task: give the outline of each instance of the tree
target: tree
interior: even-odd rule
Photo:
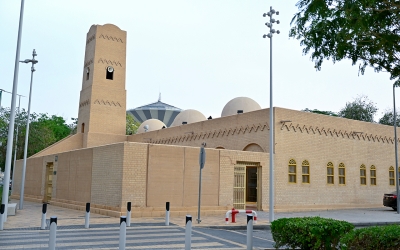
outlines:
[[[321,111],[316,109],[312,110],[311,110],[307,108],[302,111],[309,112],[320,114],[332,116],[337,116],[335,117],[339,116],[334,112],[330,111]]]
[[[374,118],[373,120],[375,114],[378,110],[375,103],[374,103],[365,96],[361,96],[356,98],[353,102],[347,102],[344,108],[341,109],[338,113],[339,116],[345,118],[363,121],[370,122],[374,122]]]
[[[394,122],[393,110],[387,109],[389,110],[386,110],[383,116],[379,119],[379,123],[385,125],[393,126]],[[400,126],[400,115],[398,114],[397,115],[396,120],[396,124],[399,128]]]
[[[141,124],[135,120],[134,120],[133,116],[127,113],[126,116],[126,135],[131,135],[136,133],[137,131],[137,130]]]
[[[40,114],[32,113],[30,116],[30,129],[28,141],[28,151],[27,153],[28,157],[38,152],[64,138],[70,134],[70,129],[63,118],[55,115],[49,116],[46,114]],[[8,133],[8,129],[10,117],[10,109],[0,108],[0,165],[2,170],[4,170],[6,154],[6,150]],[[17,159],[23,158],[23,155],[26,131],[27,113],[23,108],[21,111],[16,113],[15,124],[15,130],[18,126],[19,131],[18,135],[17,150]],[[12,154],[14,155],[16,134],[14,131],[14,145]]]
[[[366,66],[372,66],[376,72],[385,71],[390,73],[390,79],[395,80],[395,84],[400,86],[400,0],[299,0],[296,5],[300,11],[292,18],[291,24],[296,24],[290,30],[289,36],[300,40],[300,44],[304,46],[303,53],[307,54],[312,50],[311,57],[315,64],[315,68],[320,70],[324,59],[331,59],[335,62],[344,59],[351,59],[353,65],[360,61],[359,69],[359,73],[364,74]]]

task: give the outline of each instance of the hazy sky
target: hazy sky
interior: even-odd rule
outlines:
[[[261,16],[272,6],[281,13],[276,18],[282,22],[274,27],[282,32],[273,38],[273,60],[274,106],[298,110],[306,108],[323,110],[338,111],[349,101],[360,95],[366,95],[379,106],[377,119],[387,109],[392,107],[392,84],[387,73],[376,73],[369,67],[364,76],[358,76],[358,66],[352,66],[349,60],[334,64],[327,60],[322,66],[322,71],[316,71],[309,55],[303,55],[299,42],[288,37],[290,22],[297,9],[295,5],[297,0],[244,1],[240,0],[152,1],[120,0],[109,1],[99,0],[37,0],[25,2],[20,60],[31,59],[33,48],[38,52],[32,99],[32,112],[56,114],[64,117],[69,122],[71,117],[77,117],[84,59],[86,36],[91,24],[113,23],[127,32],[127,75],[126,80],[127,108],[133,108],[157,101],[159,92],[162,92],[162,101],[183,109],[197,109],[206,116],[219,117],[225,104],[234,97],[243,96],[252,98],[264,108],[269,107],[269,84],[270,40],[261,37],[269,31],[264,24],[268,19]],[[0,77],[0,88],[11,91],[12,86],[20,7],[20,0],[3,0],[0,4]],[[20,64],[18,93],[29,96],[30,65]],[[3,93],[2,106],[11,107],[11,94]],[[27,108],[28,98],[21,98],[21,107]]]

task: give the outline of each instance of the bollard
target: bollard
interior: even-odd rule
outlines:
[[[127,217],[126,224],[129,228],[131,225],[131,202],[127,202]]]
[[[57,222],[57,217],[54,216],[50,218],[50,225],[49,242],[49,250],[55,250],[56,248],[56,240]]]
[[[90,203],[86,203],[86,207],[85,222],[85,228],[89,228],[90,212]]]
[[[252,250],[253,248],[253,215],[249,215],[248,213],[247,218],[247,250]]]
[[[47,209],[47,205],[45,202],[42,206],[42,213],[41,224],[41,228],[39,229],[43,230],[46,229],[46,217]]]
[[[4,218],[5,204],[1,204],[0,209],[0,231],[2,231],[4,226],[3,225],[4,223],[3,216]]]
[[[126,244],[126,216],[121,216],[120,219],[120,228],[119,245],[119,250],[125,250]]]
[[[170,202],[166,202],[166,208],[165,221],[165,225],[168,226],[169,226],[169,222],[170,210]]]
[[[192,216],[190,215],[186,215],[186,219],[185,236],[185,250],[190,250],[191,248],[191,242],[192,220]]]

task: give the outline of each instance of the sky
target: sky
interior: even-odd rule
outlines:
[[[71,124],[70,118],[78,117],[79,96],[82,80],[86,35],[91,25],[113,23],[127,32],[127,71],[126,76],[127,110],[157,101],[160,92],[164,102],[182,109],[196,109],[206,116],[219,117],[225,104],[233,98],[241,96],[252,98],[264,108],[268,108],[270,104],[270,39],[261,37],[270,30],[264,25],[269,19],[263,17],[263,13],[268,12],[271,6],[281,14],[275,18],[281,21],[273,27],[281,31],[272,38],[273,92],[273,105],[294,110],[315,109],[337,112],[349,102],[362,95],[368,96],[379,108],[376,119],[393,106],[392,84],[387,73],[375,73],[372,68],[367,68],[365,75],[358,76],[358,65],[352,66],[350,59],[334,64],[330,61],[324,61],[321,71],[316,71],[309,55],[303,55],[299,41],[289,37],[290,22],[297,10],[297,0],[244,1],[240,0],[157,0],[140,1],[134,0],[116,0],[112,1],[96,0],[37,0],[25,2],[21,45],[20,60],[32,59],[32,50],[36,48],[38,64],[34,73],[31,112],[62,116]],[[21,0],[0,0],[0,89],[12,92]],[[30,64],[19,64],[18,93],[25,96],[21,98],[21,108],[27,109],[30,77]],[[1,103],[3,107],[11,107],[11,94],[3,93]]]

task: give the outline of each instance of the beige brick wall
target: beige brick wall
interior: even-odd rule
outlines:
[[[267,123],[269,120],[269,109],[265,109],[256,111],[204,121],[175,127],[128,136],[127,140],[133,142],[141,142],[159,144],[189,146],[200,147],[203,142],[207,142],[207,148],[221,148],[243,151],[247,146],[250,150],[258,145],[267,153],[269,150],[269,127]]]
[[[137,207],[142,208],[146,207],[146,202],[147,174],[148,144],[136,143],[129,143],[125,142],[124,145],[123,173],[122,182],[123,189],[122,190],[122,207],[125,208],[125,204],[129,201],[132,203],[132,207]]]
[[[36,157],[59,153],[77,149],[82,148],[82,134],[76,134],[67,137],[60,141],[35,154],[31,157]]]
[[[124,154],[124,144],[121,143],[93,148],[93,155],[91,193],[91,199],[92,203],[106,206],[120,208],[122,205],[122,189]]]
[[[354,207],[361,206],[381,205],[383,193],[395,190],[395,186],[389,186],[389,167],[395,164],[394,159],[393,128],[387,126],[316,114],[295,111],[284,109],[277,109],[277,120],[292,120],[284,125],[277,123],[276,131],[276,204],[277,208],[294,208],[299,206],[308,207],[322,207],[326,208],[338,206]],[[288,163],[293,158],[297,162],[297,184],[288,184]],[[310,184],[302,184],[301,165],[303,160],[308,160],[310,164]],[[339,163],[344,163],[346,168],[346,185],[339,185],[338,172]],[[327,162],[332,162],[334,166],[334,184],[327,184]],[[365,164],[367,168],[367,186],[360,185],[360,164]],[[376,165],[377,181],[377,186],[370,185],[370,165]],[[363,132],[352,135],[352,131]]]

